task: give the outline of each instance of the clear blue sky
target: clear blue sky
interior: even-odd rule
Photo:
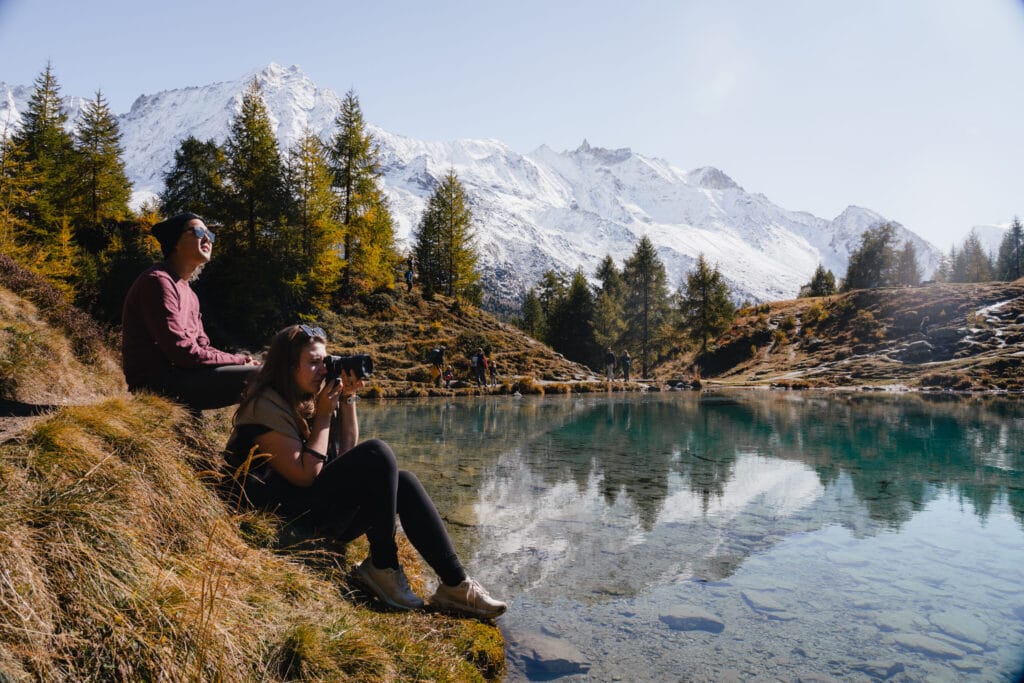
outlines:
[[[65,94],[89,95],[102,88],[116,113],[126,112],[137,95],[237,78],[268,63],[297,64],[319,85],[341,92],[355,87],[368,119],[392,132],[432,141],[469,137],[495,138],[524,154],[544,143],[557,150],[576,148],[585,137],[594,146],[627,147],[686,169],[712,164],[783,207],[833,218],[849,204],[863,205],[905,225],[945,249],[976,224],[1005,223],[1024,209],[1024,0],[518,0],[514,2],[347,0],[129,2],[125,0],[0,0],[0,81],[29,85],[50,59]]]

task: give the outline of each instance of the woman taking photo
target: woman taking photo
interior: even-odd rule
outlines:
[[[399,469],[390,446],[377,438],[358,443],[359,432],[356,411],[356,392],[364,383],[351,372],[344,372],[339,381],[326,381],[326,336],[321,328],[295,324],[280,331],[272,340],[264,362],[236,412],[227,449],[228,462],[236,469],[236,493],[251,505],[331,528],[342,543],[366,533],[371,553],[355,569],[358,578],[387,605],[402,610],[422,608],[425,602],[412,592],[397,557],[396,513],[410,542],[441,579],[430,605],[482,618],[494,618],[506,611],[506,604],[491,597],[461,566],[440,516],[415,474]]]

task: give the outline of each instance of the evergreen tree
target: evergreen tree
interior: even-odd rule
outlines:
[[[951,264],[951,282],[972,283],[991,281],[992,277],[993,265],[985,251],[977,234],[972,230],[959,250],[951,250],[950,260]]]
[[[583,271],[578,269],[573,275],[564,294],[553,303],[551,314],[547,317],[547,343],[570,360],[590,365],[595,367],[599,359],[599,348],[594,341],[593,328],[594,298]]]
[[[6,254],[22,264],[31,268],[34,254],[39,252],[29,246],[25,237],[30,231],[29,217],[39,213],[33,206],[38,195],[32,191],[42,183],[32,163],[28,159],[24,143],[17,143],[7,132],[6,128],[0,136],[0,253]]]
[[[213,139],[203,142],[193,136],[183,139],[174,155],[174,165],[164,176],[164,188],[159,197],[160,209],[163,215],[169,216],[188,211],[193,212],[208,219],[226,219],[227,192],[225,182],[227,159],[223,151]]]
[[[660,351],[658,347],[662,345],[657,333],[669,315],[668,294],[665,269],[650,239],[644,236],[638,244],[635,251],[625,262],[623,272],[625,333],[622,341],[630,348],[640,348],[641,376],[647,376],[653,355]]]
[[[701,354],[706,352],[709,339],[716,338],[729,328],[735,315],[735,308],[729,298],[729,290],[717,267],[711,268],[701,253],[694,270],[687,274],[685,290],[681,299],[681,312],[688,334],[692,340],[700,342]]]
[[[77,184],[79,199],[77,222],[79,228],[96,228],[103,220],[121,221],[129,214],[128,203],[131,193],[131,185],[126,176],[122,154],[121,137],[118,125],[101,92],[97,91],[95,99],[85,105],[75,137],[78,165]]]
[[[598,348],[618,347],[625,328],[622,311],[623,307],[623,282],[621,272],[610,255],[606,255],[595,272],[595,276],[600,284],[594,303],[593,332]]]
[[[36,80],[34,90],[22,119],[22,126],[13,136],[13,146],[23,151],[24,158],[34,170],[32,177],[35,182],[27,189],[34,199],[25,206],[24,217],[27,240],[35,246],[45,248],[58,246],[62,218],[71,214],[71,200],[73,196],[74,164],[74,149],[72,137],[66,130],[67,117],[62,108],[59,86],[49,63]]]
[[[328,310],[338,285],[342,264],[340,256],[342,229],[337,219],[338,199],[332,189],[333,173],[328,160],[326,149],[319,137],[307,129],[289,152],[288,163],[288,183],[293,211],[292,228],[278,249],[295,253],[295,274],[292,280],[297,290],[296,296],[308,302],[315,309]]]
[[[920,284],[922,277],[922,271],[917,257],[915,245],[908,239],[904,244],[902,249],[897,252],[895,260],[896,284],[910,286],[916,286]]]
[[[465,192],[454,171],[450,170],[432,196],[416,231],[414,252],[420,267],[420,278],[426,290],[445,293],[449,296],[462,296],[473,288],[480,279],[476,270],[477,256],[473,242],[475,234],[472,228],[472,214],[467,205]]]
[[[599,265],[595,272],[595,276],[600,283],[600,291],[607,293],[612,297],[617,298],[621,296],[623,280],[621,272],[610,255],[606,255]]]
[[[1024,272],[1024,229],[1019,218],[1015,216],[1008,231],[1001,241],[996,262],[996,277],[1002,280],[1013,281],[1023,276]]]
[[[843,290],[866,289],[893,285],[896,259],[893,246],[895,239],[895,228],[892,224],[886,223],[866,231],[862,236],[860,247],[851,254],[843,284]]]
[[[830,270],[826,270],[822,264],[819,264],[814,273],[809,283],[801,287],[798,295],[800,298],[811,297],[832,296],[836,291],[836,287],[835,276]]]
[[[347,295],[356,289],[370,289],[393,283],[394,249],[393,221],[380,185],[380,172],[379,149],[367,128],[356,93],[350,90],[345,96],[335,122],[338,129],[332,141],[330,153],[334,174],[334,184],[339,196],[338,215],[344,230],[344,257],[346,261],[342,287]]]
[[[229,234],[237,239],[235,224],[240,228],[250,255],[255,255],[263,236],[269,234],[285,212],[283,192],[283,167],[276,140],[258,82],[255,78],[243,95],[240,112],[232,120],[226,145],[227,171],[232,208],[231,224],[225,225]]]
[[[548,269],[542,275],[537,286],[537,295],[540,306],[545,319],[553,312],[557,301],[564,297],[569,284],[569,282],[565,275],[554,270]]]
[[[521,308],[521,312],[519,326],[524,332],[535,339],[542,340],[544,339],[546,325],[543,312],[535,288],[530,288],[525,295]]]

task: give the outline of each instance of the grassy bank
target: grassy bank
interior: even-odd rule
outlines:
[[[500,677],[504,667],[503,642],[495,626],[429,613],[378,613],[347,581],[347,569],[365,553],[365,545],[355,544],[346,549],[306,543],[280,549],[279,538],[296,538],[278,528],[279,521],[267,515],[229,511],[202,475],[215,459],[220,431],[215,420],[198,429],[181,410],[160,398],[114,398],[97,404],[62,409],[0,446],[0,487],[5,502],[0,507],[0,680],[206,680],[469,681]],[[401,551],[415,587],[422,588],[418,560],[404,543]]]

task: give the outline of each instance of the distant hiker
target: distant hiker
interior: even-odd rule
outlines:
[[[151,231],[160,244],[164,260],[143,272],[127,291],[122,314],[122,366],[129,391],[149,390],[181,402],[194,411],[218,408],[238,403],[244,386],[258,371],[258,364],[250,355],[226,353],[211,346],[202,322],[199,300],[189,284],[211,258],[215,237],[198,214],[181,213],[154,225]]]
[[[444,364],[446,347],[443,345],[432,350],[428,356],[428,360],[432,364],[431,373],[431,380],[440,386],[442,381],[442,369]]]
[[[922,319],[920,324],[919,331],[923,335],[927,336],[930,325],[930,317],[926,314]]]
[[[444,373],[443,372],[444,385],[446,389],[451,389],[451,384],[454,379],[454,375],[452,367],[450,365],[445,368]]]
[[[622,366],[623,377],[625,382],[629,382],[632,359],[628,349],[623,351],[620,361],[620,365]]]
[[[399,560],[395,535],[397,517],[408,540],[437,575],[440,584],[429,602],[432,606],[489,620],[503,613],[508,605],[494,598],[464,570],[436,507],[415,474],[399,469],[393,449],[380,438],[359,442],[356,393],[364,383],[349,371],[343,372],[339,381],[326,381],[326,339],[322,329],[294,324],[278,332],[272,340],[262,369],[247,389],[244,400],[235,413],[224,457],[235,476],[226,478],[227,492],[233,500],[319,526],[342,544],[366,534],[370,553],[354,570],[359,581],[389,607],[401,610],[420,609],[426,604],[410,587]]]
[[[494,386],[498,386],[497,375],[497,365],[493,359],[487,359],[488,366],[491,383]]]
[[[413,286],[414,272],[412,267],[411,261],[404,275],[407,286],[407,292],[411,292]]]
[[[608,381],[612,381],[614,377],[615,366],[616,362],[616,357],[611,347],[608,347],[605,356],[606,373]]]
[[[487,383],[486,375],[487,371],[487,358],[482,349],[479,349],[476,354],[474,366],[477,385],[481,388],[485,387]]]

